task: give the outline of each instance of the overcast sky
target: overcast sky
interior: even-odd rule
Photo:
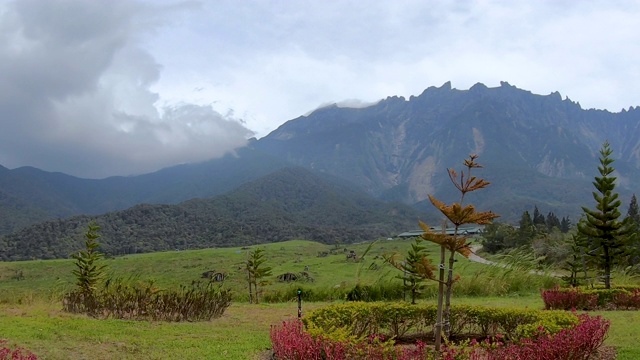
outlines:
[[[407,1],[281,0],[277,1],[215,0],[201,2],[110,0],[0,0],[0,164],[9,168],[28,166],[90,178],[144,173],[180,163],[204,161],[241,147],[250,136],[263,137],[286,121],[329,103],[369,103],[393,95],[419,95],[424,89],[451,81],[454,88],[467,89],[479,81],[492,88],[503,81],[544,96],[556,90],[585,107],[616,111],[640,104],[640,1],[541,1]]]

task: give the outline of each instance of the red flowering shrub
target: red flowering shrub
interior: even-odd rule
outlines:
[[[583,292],[578,289],[561,289],[557,286],[556,288],[547,290],[541,290],[541,294],[545,305],[545,309],[568,310],[576,309],[587,310],[595,309],[598,305],[598,294],[588,294]]]
[[[37,356],[29,351],[18,347],[12,350],[7,341],[8,340],[0,339],[0,360],[38,360]]]
[[[540,329],[540,335],[530,339],[523,339],[518,343],[510,344],[493,350],[488,353],[488,360],[501,360],[508,359],[531,360],[585,360],[590,358],[598,349],[603,343],[610,325],[610,321],[602,319],[600,316],[595,317],[591,317],[587,314],[579,315],[580,322],[572,328],[562,330],[558,333],[554,335],[545,335],[544,329]]]
[[[570,328],[564,329],[551,336],[542,326],[534,337],[523,339],[517,342],[505,344],[500,336],[479,343],[475,340],[461,345],[444,347],[440,356],[442,360],[503,360],[507,359],[530,360],[585,360],[590,358],[604,342],[610,323],[599,316],[591,317],[586,314],[578,315],[580,321]],[[426,360],[433,359],[432,350],[419,340],[415,346],[395,346],[393,342],[377,335],[373,335],[361,341],[334,340],[321,336],[313,336],[305,331],[301,320],[283,322],[281,326],[272,326],[270,334],[275,358],[281,360],[344,360],[348,359],[363,360],[384,360],[388,359],[405,360]]]
[[[617,308],[628,309],[636,309],[640,308],[640,289],[635,289],[630,292],[624,292],[618,293],[614,295],[612,301],[613,305]]]

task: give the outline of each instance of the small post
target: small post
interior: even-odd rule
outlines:
[[[297,291],[298,309],[298,318],[301,318],[302,316],[301,300],[301,296],[302,292],[301,289],[298,289]]]

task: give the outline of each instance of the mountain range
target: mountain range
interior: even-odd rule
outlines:
[[[27,167],[10,170],[0,166],[0,235],[0,245],[25,241],[26,231],[37,231],[44,221],[55,222],[77,215],[95,216],[106,213],[117,218],[118,211],[133,211],[142,207],[169,206],[186,207],[190,199],[206,199],[219,206],[222,199],[233,191],[235,197],[251,193],[244,185],[262,186],[268,192],[271,176],[303,167],[309,172],[304,176],[292,175],[293,180],[319,176],[326,188],[359,190],[382,208],[394,202],[412,206],[417,212],[404,211],[414,225],[417,216],[434,219],[438,216],[426,198],[430,193],[447,202],[457,201],[459,196],[449,182],[447,168],[462,170],[462,162],[470,154],[477,154],[484,167],[473,173],[493,183],[487,189],[464,198],[483,210],[491,210],[501,215],[501,222],[516,222],[522,213],[536,206],[542,211],[578,219],[582,205],[592,207],[593,177],[597,175],[599,149],[606,140],[611,144],[619,191],[624,204],[640,189],[637,180],[640,173],[640,107],[631,107],[615,114],[606,110],[584,109],[577,103],[555,92],[548,95],[538,95],[503,82],[499,87],[491,88],[479,83],[467,90],[453,89],[450,83],[426,89],[422,94],[408,98],[391,96],[365,108],[346,108],[335,105],[327,106],[285,123],[268,135],[222,158],[201,163],[176,166],[146,175],[89,180]],[[293,221],[289,227],[308,226],[297,217],[304,208],[288,206],[281,210]],[[222,244],[249,243],[255,233],[238,233]],[[335,228],[350,229],[377,221],[368,219],[361,223],[331,223]],[[282,232],[283,236],[259,241],[285,240],[288,236],[312,236],[302,231]],[[283,192],[274,201],[289,201],[288,197],[300,197],[300,193]],[[304,184],[312,194],[319,183],[307,180]],[[378,232],[381,236],[396,230],[389,227]],[[256,219],[256,223],[272,223],[270,218]],[[318,212],[315,219],[334,215]],[[364,210],[350,205],[346,207],[356,211]],[[205,206],[202,211],[215,211]],[[51,256],[64,256],[62,251]]]

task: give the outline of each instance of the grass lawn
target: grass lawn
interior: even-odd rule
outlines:
[[[43,359],[239,359],[255,359],[270,347],[269,326],[297,316],[297,306],[295,302],[276,304],[251,305],[246,303],[234,303],[222,317],[209,322],[187,323],[161,323],[113,320],[97,320],[79,315],[73,315],[62,312],[58,303],[36,302],[29,304],[11,305],[5,304],[0,306],[0,336],[33,351]],[[611,320],[612,324],[606,344],[618,348],[618,360],[640,359],[640,345],[637,341],[640,333],[640,312],[613,311],[595,313]],[[543,303],[537,295],[511,297],[457,298],[453,302],[477,305],[540,308]],[[328,303],[303,303],[303,312],[307,313]]]
[[[154,281],[159,287],[175,287],[200,279],[200,274],[211,269],[229,274],[224,286],[231,287],[236,299],[222,317],[209,322],[175,323],[111,320],[98,320],[61,311],[60,295],[74,286],[73,260],[24,261],[0,263],[0,337],[32,351],[44,359],[254,359],[270,347],[269,334],[270,326],[297,316],[297,302],[253,305],[246,303],[246,284],[242,268],[249,249],[227,248],[131,255],[105,260],[112,276],[133,276],[140,281]],[[344,248],[363,254],[368,244],[348,245],[337,247],[305,241],[295,241],[264,245],[267,265],[273,267],[273,274],[262,289],[266,294],[300,286],[329,292],[353,287],[356,283],[371,284],[395,280],[396,270],[384,265],[380,256],[394,252],[405,253],[412,241],[378,241],[363,261],[355,262],[346,259]],[[543,304],[538,292],[550,279],[529,272],[479,264],[460,258],[456,265],[456,273],[462,275],[452,302],[489,306],[542,308]],[[617,347],[620,360],[640,359],[640,311],[613,311],[595,313],[613,321],[606,344]],[[286,285],[275,280],[276,275],[286,272],[300,273],[307,265],[314,282]],[[304,301],[303,313],[328,304]],[[432,295],[436,286],[430,286],[425,292],[427,299],[421,301],[436,302]],[[429,248],[433,257],[438,252],[434,246]],[[333,250],[333,254],[318,256]]]

